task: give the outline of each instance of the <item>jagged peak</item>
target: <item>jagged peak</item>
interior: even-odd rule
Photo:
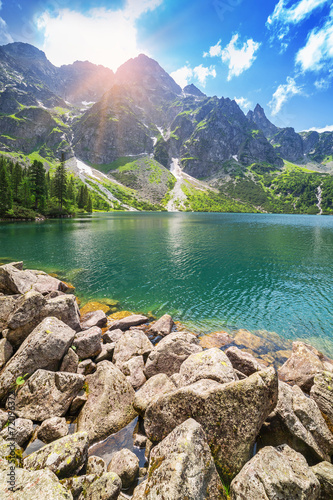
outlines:
[[[183,88],[183,92],[186,94],[195,96],[200,97],[207,97],[206,94],[205,94],[192,83]]]

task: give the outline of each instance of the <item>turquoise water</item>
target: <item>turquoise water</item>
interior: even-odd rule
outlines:
[[[333,217],[253,214],[143,213],[111,213],[82,218],[46,221],[41,223],[4,223],[0,225],[0,261],[6,258],[25,261],[26,266],[50,271],[67,272],[68,278],[76,285],[78,294],[86,298],[108,297],[120,300],[122,308],[142,312],[151,311],[158,315],[167,312],[201,332],[208,332],[223,328],[246,328],[252,331],[261,329],[275,332],[287,338],[302,338],[331,353],[333,336],[333,272],[332,268],[333,246]]]

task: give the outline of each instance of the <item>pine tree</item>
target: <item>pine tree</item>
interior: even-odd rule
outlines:
[[[46,185],[45,174],[46,172],[42,162],[35,160],[29,170],[29,175],[31,183],[31,191],[34,196],[35,200],[35,209],[38,209],[39,206],[45,206]]]
[[[31,208],[32,202],[32,198],[30,180],[28,176],[24,176],[19,186],[18,191],[18,197],[20,202],[23,206],[27,208]]]
[[[87,210],[87,212],[92,213],[93,209],[92,204],[92,200],[90,194],[88,197]]]
[[[70,201],[75,204],[76,201],[75,190],[76,192],[74,180],[73,176],[70,176],[69,182],[68,185],[67,196]]]
[[[54,179],[54,188],[55,196],[57,197],[61,211],[62,209],[66,194],[68,181],[67,179],[67,175],[66,168],[63,160],[59,165],[56,169]]]
[[[5,162],[1,162],[0,165],[0,215],[5,215],[6,212],[12,208],[12,191],[8,174]]]
[[[22,180],[23,176],[23,170],[20,164],[16,163],[14,166],[11,177],[11,182],[13,194],[13,196],[16,202],[18,200],[18,196],[19,186]]]

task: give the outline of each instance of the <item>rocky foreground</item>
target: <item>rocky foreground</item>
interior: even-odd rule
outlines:
[[[105,309],[83,308],[80,313],[77,300],[70,285],[41,271],[23,270],[23,262],[0,265],[0,499],[57,499],[123,500],[133,493],[132,499],[191,500],[214,499],[252,500],[280,499],[333,500],[333,361],[311,346],[301,342],[293,342],[291,355],[277,371],[263,359],[237,347],[227,334],[220,335],[224,340],[218,347],[207,347],[194,334],[179,330],[168,314],[153,322],[143,315],[105,315]],[[139,467],[139,457],[126,447],[113,454],[109,463],[88,451],[90,447],[122,429],[138,417],[139,423],[134,440],[136,448],[145,448],[146,467]],[[69,433],[69,423],[76,423],[75,433]],[[31,451],[36,439],[42,444]]]

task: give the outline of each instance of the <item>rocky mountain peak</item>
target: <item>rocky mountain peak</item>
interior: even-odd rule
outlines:
[[[271,123],[266,116],[263,108],[259,105],[258,103],[253,111],[249,111],[246,115],[248,119],[254,123],[262,130],[264,134],[267,138],[271,137],[279,131],[278,127]]]
[[[190,95],[200,97],[206,97],[206,94],[205,94],[193,84],[190,84],[183,88],[184,95]]]
[[[8,55],[17,59],[28,59],[39,60],[48,61],[44,52],[33,46],[27,43],[19,42],[15,42],[2,46],[3,51]]]

